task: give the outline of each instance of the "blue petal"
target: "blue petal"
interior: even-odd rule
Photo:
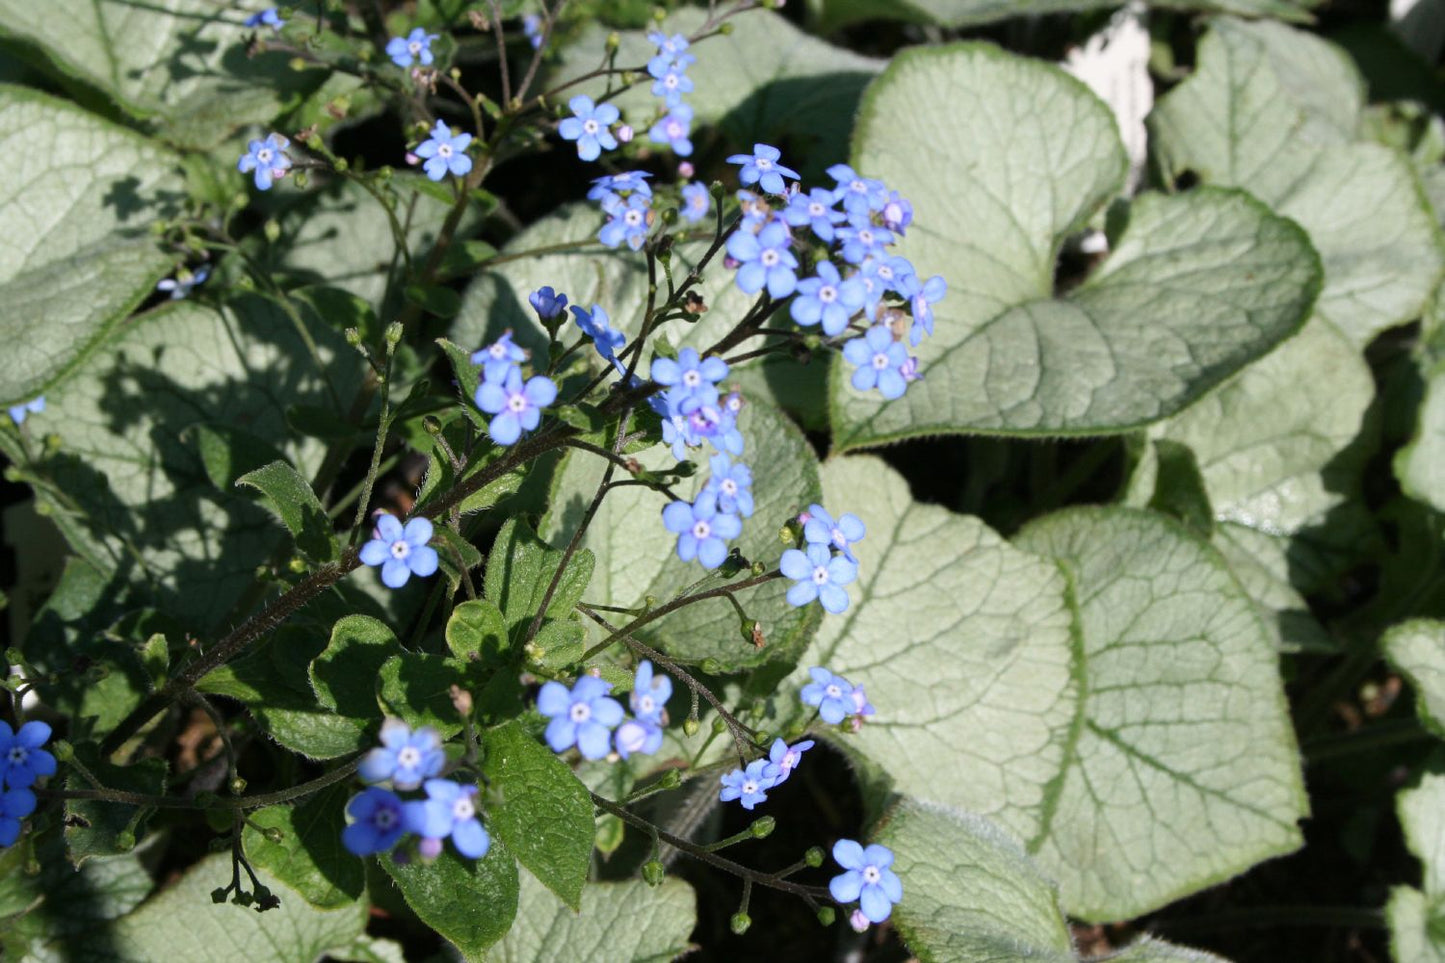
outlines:
[[[411,570],[405,561],[390,557],[381,567],[381,578],[384,584],[393,589],[399,588],[406,584],[411,574]]]

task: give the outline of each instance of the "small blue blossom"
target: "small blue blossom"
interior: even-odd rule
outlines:
[[[841,201],[845,210],[850,214],[864,217],[873,212],[881,211],[888,200],[888,189],[881,181],[870,178],[863,178],[847,165],[837,164],[827,168],[827,173],[835,179],[837,185],[833,193],[835,200]]]
[[[473,859],[483,858],[490,849],[490,837],[477,815],[478,787],[443,779],[428,779],[424,786],[428,799],[404,802],[403,813],[405,829],[421,837],[420,851],[425,858],[440,855],[442,841],[450,837],[456,849],[462,856]]]
[[[436,551],[428,545],[433,533],[433,526],[429,520],[419,517],[410,519],[404,526],[392,513],[380,513],[377,518],[373,538],[361,547],[359,559],[368,566],[381,566],[381,581],[389,587],[395,589],[405,585],[412,574],[422,577],[431,576],[437,569],[439,560]]]
[[[809,507],[803,530],[804,539],[809,544],[818,544],[839,551],[850,561],[857,562],[849,546],[862,540],[866,533],[864,523],[853,513],[845,513],[836,520],[818,504],[813,503]]]
[[[415,732],[401,719],[389,718],[383,723],[379,736],[381,745],[370,750],[358,765],[358,776],[368,784],[390,781],[396,790],[414,790],[424,781],[440,773],[446,761],[439,732],[429,727],[420,727]]]
[[[840,245],[840,254],[843,260],[851,264],[861,264],[870,257],[880,257],[884,255],[886,246],[894,242],[893,234],[885,228],[863,221],[852,220],[848,225],[837,228],[836,238]]]
[[[854,276],[865,290],[864,315],[871,320],[876,318],[881,299],[890,291],[900,292],[905,279],[915,273],[913,265],[905,258],[895,255],[871,256],[863,262]]]
[[[900,195],[897,191],[891,191],[880,212],[880,218],[884,226],[901,236],[911,224],[913,217],[913,209],[911,203]]]
[[[210,272],[210,266],[203,265],[191,272],[183,272],[175,278],[166,278],[157,283],[157,290],[169,292],[172,300],[183,299],[189,295],[193,289],[208,279]]]
[[[568,102],[574,116],[560,121],[559,134],[564,140],[576,141],[579,158],[584,161],[596,161],[602,150],[615,150],[618,144],[609,127],[621,117],[618,108],[611,104],[595,105],[591,98],[579,94]]]
[[[716,384],[728,376],[730,368],[722,358],[712,356],[702,359],[696,349],[689,346],[680,349],[676,360],[660,357],[653,359],[650,369],[650,378],[658,384],[676,390],[679,398],[693,396],[706,400],[716,400]]]
[[[752,810],[758,803],[766,800],[766,791],[775,786],[775,780],[764,771],[769,764],[767,760],[759,759],[748,764],[747,769],[736,769],[721,777],[722,788],[719,794],[720,801],[739,800],[745,809]]]
[[[651,173],[640,171],[631,171],[601,176],[593,180],[587,195],[587,199],[602,203],[604,211],[608,209],[609,202],[631,192],[636,192],[648,197],[652,196],[652,190],[646,179],[652,177]]]
[[[522,21],[523,32],[531,47],[535,50],[540,48],[544,40],[542,32],[542,18],[538,15],[533,13],[523,14]]]
[[[863,684],[853,688],[851,696],[855,724],[861,725],[863,718],[873,716],[876,711],[875,707],[868,701]]]
[[[784,177],[798,181],[800,175],[791,169],[777,163],[782,153],[778,149],[769,145],[759,143],[754,145],[754,154],[739,154],[728,157],[727,162],[742,165],[739,175],[739,182],[743,185],[759,184],[763,191],[774,194],[783,194],[785,190]]]
[[[907,299],[913,318],[913,323],[910,329],[910,344],[916,346],[925,334],[932,336],[934,324],[932,305],[942,300],[948,290],[945,280],[940,276],[936,275],[923,282],[915,273],[904,280],[899,290]]]
[[[742,215],[739,232],[744,233],[757,234],[765,227],[774,221],[772,207],[759,195],[749,190],[738,190],[735,195],[739,203]]]
[[[706,186],[700,183],[694,183],[684,186],[681,190],[683,205],[679,214],[690,223],[696,223],[706,217],[711,207],[711,196]]]
[[[751,517],[754,511],[754,503],[751,491],[752,477],[749,467],[742,463],[732,463],[728,455],[719,453],[710,459],[710,476],[704,490],[714,493],[719,511],[740,514],[743,518]]]
[[[238,171],[245,173],[254,171],[254,184],[260,190],[269,190],[275,180],[283,177],[292,166],[292,161],[283,151],[290,143],[287,138],[278,133],[272,132],[264,140],[258,139],[249,142],[247,152],[240,157],[237,166]]]
[[[694,82],[685,73],[687,63],[679,60],[665,62],[659,57],[651,60],[648,65],[648,73],[655,79],[650,90],[653,96],[663,99],[666,106],[674,109],[682,104],[682,95],[694,91]],[[687,54],[687,61],[693,59]]]
[[[346,808],[346,813],[353,821],[343,829],[342,842],[346,849],[355,855],[362,856],[391,850],[401,838],[405,831],[403,802],[394,792],[376,787],[371,787],[352,797]]]
[[[483,380],[491,382],[504,383],[510,371],[526,359],[526,352],[512,341],[512,332],[508,329],[492,344],[470,355],[470,363],[483,365]]]
[[[550,681],[544,684],[538,695],[537,708],[541,714],[550,718],[545,734],[546,741],[554,752],[563,752],[575,744],[585,759],[596,760],[606,756],[610,747],[612,730],[624,720],[622,705],[607,695],[612,685],[595,676],[585,675],[578,679],[570,691],[561,683]]]
[[[284,26],[285,22],[279,15],[277,8],[272,7],[247,17],[244,22],[245,27],[255,28],[262,26],[268,26],[277,32]]]
[[[643,659],[632,678],[632,692],[627,698],[632,710],[632,714],[638,718],[661,725],[667,721],[667,700],[672,698],[672,680],[664,675],[654,675],[651,661]]]
[[[639,250],[646,241],[652,219],[649,196],[634,193],[608,210],[609,220],[599,231],[598,240],[608,247],[615,248],[625,243],[634,251]]]
[[[795,582],[786,594],[787,602],[799,608],[815,600],[820,600],[825,610],[833,614],[840,614],[849,607],[849,596],[841,586],[851,583],[857,576],[857,567],[855,563],[841,556],[833,556],[824,545],[808,544],[806,552],[795,549],[785,550],[780,561],[780,569],[783,575]]]
[[[42,748],[49,739],[52,731],[49,725],[36,719],[26,723],[15,733],[7,723],[0,721],[0,772],[3,776],[3,784],[10,789],[28,789],[37,779],[53,775],[58,767],[55,758],[49,751]]]
[[[763,771],[774,780],[773,785],[775,787],[787,781],[792,771],[800,761],[803,753],[815,745],[814,740],[806,740],[791,746],[778,737],[771,746],[769,760]]]
[[[0,848],[6,848],[14,844],[18,839],[22,829],[22,821],[31,815],[35,810],[37,801],[34,793],[27,789],[13,789],[0,794]]]
[[[718,511],[716,495],[704,489],[691,504],[681,501],[673,501],[663,509],[663,521],[667,530],[678,535],[677,554],[681,561],[688,562],[696,558],[705,569],[712,570],[720,566],[729,553],[726,542],[739,536],[742,528],[740,519],[735,514]]]
[[[766,286],[770,296],[777,299],[791,295],[797,286],[797,260],[790,250],[791,239],[784,223],[772,222],[756,235],[740,231],[734,233],[729,239],[727,245],[728,254],[739,263],[737,285],[745,293],[756,294]]]
[[[546,322],[554,319],[563,314],[568,304],[568,300],[566,294],[557,294],[551,286],[544,286],[529,295],[529,302],[541,321]]]
[[[813,667],[808,670],[813,681],[800,690],[800,700],[806,705],[818,707],[822,719],[829,724],[840,724],[854,709],[852,694],[854,687],[849,681],[822,667]]]
[[[658,53],[649,62],[649,71],[655,63],[662,69],[673,63],[681,63],[684,67],[689,66],[696,60],[693,56],[685,53],[689,47],[689,42],[683,34],[675,34],[670,37],[658,31],[650,31],[646,38],[658,48]]]
[[[894,861],[894,854],[886,847],[875,844],[864,848],[857,841],[842,839],[833,846],[833,858],[847,871],[829,880],[829,890],[834,899],[841,903],[849,903],[858,899],[863,916],[872,923],[879,924],[889,917],[893,905],[901,901],[903,894],[901,880],[890,868]]]
[[[843,212],[836,209],[833,193],[822,188],[816,188],[805,195],[800,193],[792,196],[787,206],[779,213],[785,222],[794,227],[808,226],[820,240],[831,243],[835,235],[835,226],[843,222],[846,216]]]
[[[887,324],[874,325],[863,337],[851,339],[843,347],[843,356],[856,368],[850,382],[856,390],[864,392],[876,387],[885,399],[892,400],[903,396],[908,381],[902,370],[909,360],[903,345],[895,340]]]
[[[441,181],[449,173],[459,177],[464,176],[472,170],[473,162],[465,152],[472,139],[472,134],[459,132],[454,135],[448,125],[438,119],[428,139],[421,143],[414,152],[417,157],[425,159],[423,170],[431,181]]]
[[[656,723],[643,719],[629,719],[620,724],[614,735],[614,745],[619,755],[625,760],[635,753],[646,755],[653,755],[660,749],[663,739],[663,728]]]
[[[830,337],[838,335],[846,329],[852,316],[864,306],[866,288],[855,278],[843,279],[837,269],[830,261],[818,263],[816,276],[800,281],[797,286],[798,296],[790,304],[790,315],[799,325],[810,326],[821,323],[823,331]]]
[[[30,401],[19,405],[9,406],[8,411],[9,416],[15,425],[20,426],[25,422],[29,414],[36,414],[43,413],[46,408],[45,396],[40,396]]]
[[[693,147],[690,137],[691,123],[694,115],[691,107],[683,102],[671,107],[668,114],[659,120],[649,131],[649,138],[653,143],[667,144],[676,155],[685,157],[692,155]]]
[[[433,63],[434,58],[430,48],[432,41],[439,39],[439,35],[428,34],[421,26],[413,29],[406,38],[394,37],[390,39],[385,48],[387,54],[398,67],[407,68],[418,62],[425,67]]]
[[[583,309],[579,306],[572,306],[571,311],[577,324],[584,334],[591,338],[599,355],[614,366],[620,374],[625,374],[626,369],[615,354],[626,344],[625,334],[610,325],[610,318],[600,305],[594,304],[590,312]]]
[[[508,372],[504,381],[483,381],[476,390],[475,402],[482,411],[492,415],[488,428],[489,437],[498,445],[510,445],[516,442],[524,431],[534,430],[540,422],[541,410],[554,402],[557,394],[555,383],[545,376],[534,376],[523,384],[520,369],[513,366]]]

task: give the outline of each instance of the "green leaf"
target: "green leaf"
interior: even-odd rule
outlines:
[[[455,607],[445,629],[445,637],[450,650],[457,658],[480,662],[485,665],[499,665],[505,662],[510,644],[505,620],[501,611],[491,599],[477,599],[464,602]]]
[[[1014,548],[977,519],[915,501],[904,478],[873,457],[833,458],[822,467],[823,504],[835,512],[852,511],[864,522],[868,535],[853,548],[859,560],[859,580],[848,589],[853,602],[843,615],[825,618],[800,666],[823,665],[865,687],[878,711],[846,745],[887,770],[894,791],[990,816],[1023,839],[1041,834],[1047,795],[1065,765],[1070,728],[1078,710],[1079,688],[1072,673],[1073,649],[1066,580],[1054,564]],[[801,670],[793,679],[800,686],[809,680]]]
[[[731,19],[729,36],[715,36],[689,50],[698,60],[688,71],[696,88],[687,98],[698,124],[716,125],[723,143],[747,146],[760,141],[783,148],[785,161],[810,179],[821,177],[825,168],[844,159],[858,100],[869,80],[882,68],[883,62],[831,45],[805,33],[777,13],[759,9]],[[603,57],[608,28],[598,22],[568,44],[553,76],[559,81],[591,73]],[[621,33],[616,62],[619,67],[634,66],[645,75],[645,63],[656,54],[656,48],[641,30]],[[692,36],[702,28],[708,13],[695,7],[682,7],[653,29]],[[648,83],[641,83],[612,100],[630,117],[653,115],[655,104]],[[607,88],[604,78],[572,88],[596,98]]]
[[[1228,963],[1223,958],[1209,953],[1173,945],[1148,936],[1144,936],[1120,952],[1109,956],[1109,963]]]
[[[235,426],[223,424],[198,424],[189,429],[188,436],[194,443],[207,475],[215,487],[224,492],[229,492],[242,476],[280,459],[280,453],[269,443]]]
[[[381,716],[376,697],[377,679],[383,665],[402,650],[389,626],[373,618],[358,615],[345,617],[335,623],[327,647],[309,664],[308,675],[317,699],[322,706],[358,720],[375,720]]]
[[[601,561],[588,589],[589,601],[634,609],[652,596],[660,603],[669,601],[705,574],[697,563],[683,563],[675,556],[676,538],[661,524],[661,512],[669,499],[640,485],[609,492],[581,543],[596,550]],[[819,623],[820,607],[795,608],[785,601],[787,582],[779,580],[739,594],[743,610],[766,626],[767,646],[758,650],[742,636],[739,615],[724,597],[691,604],[640,629],[636,636],[684,662],[699,662],[712,657],[729,670],[795,659]],[[753,464],[755,515],[744,522],[742,535],[734,544],[746,558],[772,567],[783,552],[777,534],[781,526],[819,498],[816,461],[808,442],[791,422],[761,401],[747,405],[738,420],[741,433],[751,443],[768,445],[768,458]],[[604,462],[593,454],[577,451],[568,455],[554,483],[551,512],[541,523],[542,534],[555,545],[566,545],[603,476]],[[645,469],[663,469],[676,464],[668,448],[659,446],[635,456]],[[679,498],[693,498],[706,479],[700,474],[673,487]],[[627,617],[612,616],[619,626]]]
[[[1445,364],[1429,372],[1426,382],[1424,398],[1420,402],[1414,434],[1408,443],[1395,454],[1393,465],[1395,475],[1406,494],[1429,505],[1438,511],[1445,512]]]
[[[1445,959],[1445,817],[1445,775],[1436,767],[1421,776],[1418,785],[1401,792],[1397,798],[1397,810],[1408,848],[1421,860],[1423,892],[1410,887],[1400,886],[1392,888],[1385,914],[1391,931],[1392,957],[1399,963],[1442,963]]]
[[[1409,680],[1414,691],[1418,716],[1427,728],[1441,738],[1445,738],[1445,622],[1423,619],[1414,619],[1392,627],[1381,638],[1381,649],[1390,662]],[[1441,871],[1445,873],[1445,860],[1441,860]]]
[[[39,874],[31,877],[23,867],[30,854],[25,846],[14,846],[0,853],[0,947],[8,958],[40,961],[81,959],[97,933],[105,931],[109,922],[133,910],[152,890],[154,883],[137,855],[90,859],[77,869],[66,860],[58,834],[50,833],[35,838],[34,856],[40,868]]]
[[[1437,229],[1408,158],[1397,151],[1359,141],[1363,84],[1342,50],[1319,38],[1278,24],[1220,20],[1200,44],[1196,74],[1160,100],[1150,117],[1151,145],[1161,169],[1176,176],[1190,170],[1206,183],[1246,188],[1278,212],[1297,221],[1308,233],[1324,264],[1324,284],[1315,310],[1360,346],[1380,331],[1417,317],[1437,284],[1443,265]]]
[[[28,402],[74,372],[153,289],[170,267],[173,258],[162,253],[147,230],[151,221],[173,207],[181,186],[175,157],[133,133],[105,122],[69,103],[26,89],[0,85],[0,125],[11,160],[0,196],[0,209],[4,209],[7,241],[0,255],[0,298],[6,306],[0,329],[9,360],[0,379],[0,404]],[[50,8],[11,0],[0,5],[0,24],[8,7]],[[50,411],[42,424],[61,423]]]
[[[1157,476],[1153,494],[1148,506],[1162,514],[1173,516],[1196,533],[1207,539],[1213,530],[1213,517],[1208,495],[1196,456],[1188,446],[1168,439],[1160,439],[1153,442],[1153,450],[1157,467]]]
[[[398,886],[407,903],[420,919],[457,947],[468,961],[481,961],[484,951],[508,931],[517,912],[519,885],[517,864],[503,843],[494,837],[489,852],[480,860],[463,860],[448,847],[438,859],[429,862],[416,860],[402,866],[387,858],[379,859],[380,865]]]
[[[488,806],[487,824],[532,874],[574,910],[579,910],[582,891],[591,865],[594,831],[594,811],[586,788],[554,752],[540,744],[516,722],[486,732],[484,774],[500,800]]]
[[[248,57],[243,39],[252,32],[243,26],[241,14],[205,0],[58,0],[49,4],[24,0],[0,1],[0,35],[41,54],[51,68],[103,92],[129,113],[156,122],[171,142],[194,148],[211,148],[240,127],[268,122],[294,100],[318,88],[329,76],[325,70],[293,71],[287,53],[271,52]]]
[[[520,628],[528,625],[539,610],[547,589],[562,560],[563,550],[549,547],[525,520],[513,517],[504,524],[495,541],[485,572],[484,594],[497,605],[514,637]],[[565,618],[575,609],[591,579],[596,561],[592,551],[584,547],[574,553],[544,613],[545,618]]]
[[[311,486],[292,466],[283,461],[276,461],[237,479],[237,484],[250,486],[259,490],[266,496],[266,506],[277,515],[296,539],[297,548],[317,562],[333,561],[338,554],[336,540],[329,518]]]
[[[351,944],[361,932],[367,920],[367,903],[360,899],[338,910],[320,911],[263,869],[257,871],[262,882],[280,898],[280,906],[263,914],[240,906],[213,903],[210,893],[231,879],[230,855],[217,853],[192,867],[178,882],[110,925],[93,927],[82,953],[66,959],[79,963],[147,963],[167,959],[184,960],[188,963],[232,963],[242,947],[249,963],[288,963],[319,958],[329,950]]]
[[[363,898],[365,883],[364,865],[343,848],[340,837],[346,824],[344,812],[350,789],[343,783],[322,790],[297,806],[279,805],[266,807],[249,813],[244,835],[245,850],[253,865],[263,867],[313,905],[322,909],[345,907]],[[277,829],[284,834],[280,842],[271,843],[260,830]]]
[[[1042,832],[1029,839],[1029,849],[1059,882],[1068,912],[1090,921],[1132,917],[1243,871],[1261,860],[1297,849],[1302,840],[1295,821],[1308,814],[1295,739],[1288,719],[1272,640],[1251,602],[1213,549],[1157,515],[1125,509],[1078,509],[1053,514],[1026,526],[1015,541],[1020,547],[1059,560],[1073,576],[1079,699],[1064,766],[1045,792]]]
[[[996,22],[1001,20],[1057,13],[1079,13],[1118,7],[1118,0],[810,0],[810,10],[816,19],[815,26],[820,33],[831,33],[848,24],[868,19],[886,19],[958,28]],[[1214,11],[1301,21],[1310,21],[1309,10],[1320,5],[1321,0],[1151,0],[1150,6],[1163,9]]]
[[[132,847],[121,844],[117,837],[128,830],[136,841],[142,839],[150,814],[139,807],[98,800],[73,799],[66,802],[65,836],[67,855],[74,866],[79,867],[91,858],[113,856],[128,853]],[[149,795],[161,795],[165,791],[168,766],[163,759],[146,759],[124,766],[117,766],[102,758],[94,744],[85,743],[74,746],[76,757],[107,788]],[[76,790],[92,788],[91,784],[72,769],[66,777],[66,789]]]
[[[523,874],[517,922],[487,957],[493,963],[552,963],[559,960],[607,960],[611,963],[669,963],[693,949],[687,941],[696,923],[695,897],[689,884],[670,876],[655,888],[640,880],[588,884],[582,891],[580,911],[572,911],[529,874]]]
[[[325,443],[296,436],[286,422],[286,403],[337,404],[335,398],[353,398],[360,384],[361,360],[339,335],[324,329],[310,330],[319,355],[315,360],[287,317],[260,298],[244,297],[223,310],[186,302],[167,306],[130,325],[48,397],[53,420],[45,427],[59,437],[59,449],[39,461],[37,491],[74,549],[109,577],[119,574],[149,595],[151,604],[178,619],[199,635],[233,623],[232,607],[255,585],[257,567],[268,562],[285,537],[267,514],[243,491],[217,492],[186,431],[194,425],[235,424],[275,448],[306,477],[315,474],[325,453]],[[11,432],[3,434],[0,450],[24,464]]]
[[[480,690],[479,680],[472,670],[473,664],[457,659],[418,653],[405,652],[390,656],[381,666],[376,678],[377,691],[381,702],[389,714],[399,717],[414,729],[424,725],[437,729],[444,741],[462,730],[462,723],[450,693],[453,684],[469,691]]]
[[[1053,67],[978,44],[904,50],[870,88],[861,110],[853,157],[854,169],[882,179],[916,203],[915,222],[897,248],[926,277],[941,272],[951,288],[936,310],[936,333],[916,349],[926,378],[893,403],[854,391],[842,366],[834,365],[830,395],[835,447],[846,448],[941,432],[1021,435],[1108,434],[1161,419],[1183,408],[1293,333],[1304,320],[1318,290],[1319,266],[1302,231],[1241,193],[1205,189],[1178,196],[1142,194],[1128,207],[1122,236],[1113,238],[1113,253],[1082,285],[1055,299],[1056,258],[1063,242],[1121,189],[1127,166],[1112,114],[1084,85]]]

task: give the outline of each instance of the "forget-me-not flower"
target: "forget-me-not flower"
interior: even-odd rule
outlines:
[[[881,923],[889,917],[893,904],[901,901],[903,893],[900,879],[890,868],[894,861],[894,854],[886,847],[875,844],[864,848],[857,841],[842,839],[833,846],[833,857],[847,872],[830,879],[829,888],[832,897],[841,903],[847,903],[857,900],[864,916],[872,923]]]
[[[788,204],[780,213],[785,222],[794,227],[808,226],[820,240],[831,243],[835,235],[835,226],[843,222],[846,216],[842,211],[837,210],[832,192],[819,188],[815,188],[807,194],[800,193],[792,196]]]
[[[278,32],[284,26],[285,22],[279,15],[278,8],[272,7],[246,17],[244,22],[245,26],[252,28],[267,26]]]
[[[8,414],[14,424],[18,426],[25,422],[29,414],[36,414],[43,413],[46,408],[45,396],[39,396],[31,401],[8,407]]]
[[[749,294],[756,294],[766,286],[770,296],[778,300],[793,293],[797,286],[796,270],[799,264],[790,249],[791,240],[786,225],[775,221],[766,226],[756,235],[740,230],[734,233],[727,242],[727,253],[739,263],[736,280],[739,289]]]
[[[682,217],[690,223],[695,223],[703,219],[709,212],[711,205],[711,196],[706,186],[700,183],[693,183],[684,186],[681,190],[683,204],[679,212]]]
[[[33,792],[28,789],[14,789],[0,793],[0,848],[5,848],[14,844],[19,837],[22,827],[22,821],[33,813],[36,807],[36,798]]]
[[[428,856],[439,855],[442,841],[449,837],[460,854],[473,860],[485,856],[490,847],[490,837],[477,815],[478,787],[443,779],[428,779],[424,787],[428,798],[404,803],[404,823],[406,830],[423,837],[422,854]]]
[[[820,600],[825,610],[833,614],[840,614],[848,608],[849,596],[842,587],[856,580],[857,565],[843,556],[833,556],[824,545],[808,544],[806,552],[788,548],[782,555],[779,568],[783,575],[796,583],[786,593],[787,602],[800,608],[816,599]]]
[[[685,103],[679,103],[671,108],[669,112],[650,129],[649,138],[653,143],[667,144],[674,153],[682,157],[690,156],[693,151],[693,146],[690,137],[691,122],[693,118],[693,109]]]
[[[651,89],[652,95],[661,98],[667,107],[675,109],[682,104],[682,95],[693,91],[694,83],[685,73],[687,64],[681,61],[661,62],[661,58],[653,58],[648,65],[648,73],[655,79]],[[686,55],[690,61],[690,55]]]
[[[635,672],[633,689],[629,696],[629,703],[635,718],[660,724],[664,722],[666,705],[672,694],[673,688],[672,680],[668,676],[654,673],[652,662],[644,659],[638,666]]]
[[[634,251],[639,250],[646,240],[649,231],[652,214],[650,206],[650,197],[639,193],[633,193],[613,206],[608,212],[609,220],[599,231],[598,240],[608,247],[615,248],[625,243]]]
[[[654,382],[677,391],[679,397],[692,396],[711,400],[716,397],[716,384],[728,376],[730,368],[722,358],[710,355],[704,360],[695,348],[689,346],[679,349],[677,360],[661,357],[652,360],[649,375]]]
[[[606,103],[597,106],[587,95],[577,95],[568,102],[574,116],[561,121],[558,131],[563,140],[576,141],[579,158],[584,161],[592,161],[598,158],[602,150],[614,150],[619,145],[609,128],[620,118],[620,112],[616,106]]]
[[[3,784],[10,789],[28,789],[37,779],[53,775],[57,769],[55,757],[42,747],[50,738],[52,731],[49,725],[36,719],[23,724],[18,731],[13,731],[7,723],[0,721],[0,773],[3,777]]]
[[[545,732],[545,739],[554,752],[562,752],[576,744],[583,757],[593,761],[607,756],[613,729],[623,721],[624,711],[620,703],[608,696],[612,685],[592,675],[582,675],[570,690],[560,683],[551,680],[542,686],[537,699],[537,710],[551,719]]]
[[[276,179],[283,177],[292,166],[292,161],[283,151],[290,143],[288,139],[279,133],[271,132],[264,140],[258,139],[249,142],[247,152],[240,157],[237,166],[238,171],[245,173],[254,171],[254,183],[259,190],[269,190]]]
[[[764,768],[764,773],[772,778],[774,787],[785,782],[800,761],[803,753],[815,745],[814,740],[806,740],[790,746],[782,738],[776,738],[770,749],[768,764]]]
[[[866,530],[863,521],[852,513],[846,513],[835,520],[823,507],[815,503],[809,506],[803,532],[805,542],[812,544],[820,544],[839,551],[848,559],[856,563],[856,559],[849,546],[865,538]]]
[[[346,813],[353,821],[343,829],[342,842],[346,849],[358,857],[391,850],[405,832],[403,802],[394,792],[377,787],[371,787],[354,796],[347,804]]]
[[[621,373],[625,374],[626,369],[615,354],[626,344],[626,337],[621,331],[611,326],[609,317],[600,305],[594,304],[590,312],[574,304],[570,309],[577,324],[584,334],[591,338],[599,355],[614,366]]]
[[[541,410],[554,402],[557,394],[556,385],[549,377],[539,375],[528,379],[524,385],[519,368],[513,367],[507,373],[504,381],[483,381],[476,390],[475,402],[482,411],[492,415],[488,428],[489,437],[498,445],[510,445],[516,442],[524,431],[534,430],[540,422]]]
[[[753,480],[749,467],[741,462],[733,463],[727,454],[718,453],[712,457],[709,464],[711,473],[704,490],[714,493],[719,511],[730,513],[737,513],[744,517],[751,517],[754,511],[754,502],[750,488]]]
[[[381,745],[370,750],[358,765],[358,775],[365,782],[374,784],[390,780],[397,790],[412,790],[421,785],[423,781],[439,774],[446,761],[439,733],[430,727],[421,727],[414,731],[402,720],[388,717],[382,725],[379,737]]]
[[[813,681],[800,690],[800,700],[806,705],[818,707],[821,718],[829,724],[838,724],[855,709],[852,697],[853,685],[846,679],[822,667],[813,667],[808,670]]]
[[[189,295],[193,289],[208,279],[210,272],[210,267],[205,264],[192,271],[181,274],[174,278],[165,278],[157,283],[157,290],[169,293],[172,300],[183,299]]]
[[[649,755],[656,753],[661,746],[663,739],[663,730],[660,725],[645,719],[628,719],[621,723],[614,734],[614,745],[620,757],[627,760],[634,753]]]
[[[934,323],[932,306],[946,296],[947,288],[945,280],[940,276],[935,275],[924,282],[915,274],[904,279],[899,289],[908,301],[914,322],[910,329],[910,344],[916,346],[925,334],[932,336]]]
[[[526,359],[526,352],[512,341],[512,332],[508,329],[493,343],[473,353],[470,357],[471,363],[483,365],[483,380],[493,382],[504,383],[511,369]]]
[[[676,551],[680,560],[687,562],[696,558],[705,569],[712,570],[720,566],[729,553],[726,542],[739,536],[742,529],[741,522],[737,515],[719,511],[715,494],[704,489],[693,502],[673,501],[663,509],[663,519],[666,529],[678,535]]]
[[[722,776],[721,781],[722,787],[719,794],[720,801],[738,800],[745,809],[752,810],[758,803],[766,800],[766,791],[775,785],[775,779],[764,772],[769,763],[766,759],[756,759],[744,769],[736,769]]]
[[[798,296],[790,304],[790,316],[801,326],[820,324],[828,336],[836,336],[846,329],[852,316],[864,306],[865,288],[856,278],[842,278],[836,267],[830,261],[821,261],[816,268],[816,275],[798,282]]]
[[[843,356],[856,367],[851,379],[852,386],[859,391],[868,391],[876,386],[885,399],[892,400],[902,396],[906,390],[907,380],[902,369],[909,359],[906,351],[900,342],[895,341],[887,324],[874,325],[863,337],[851,339],[843,347]]]
[[[429,34],[421,26],[412,30],[406,38],[394,37],[390,39],[385,49],[387,54],[398,67],[407,68],[418,62],[424,66],[432,65],[434,58],[429,46],[431,42],[439,38],[439,35]]]
[[[797,180],[801,177],[797,172],[778,163],[781,153],[778,149],[769,145],[759,143],[754,145],[753,154],[736,154],[727,158],[727,162],[742,165],[739,174],[739,182],[743,185],[759,184],[762,190],[774,194],[784,194],[785,188],[784,177]]]
[[[411,519],[404,525],[391,513],[381,513],[377,518],[373,539],[362,546],[358,557],[365,565],[381,567],[381,578],[384,584],[393,589],[404,586],[412,574],[425,577],[435,574],[439,561],[436,551],[428,545],[433,533],[433,526],[429,520],[419,517]]]
[[[523,14],[522,21],[523,32],[531,47],[535,50],[540,48],[543,42],[542,27],[542,21],[540,16],[534,13]]]
[[[416,157],[426,159],[422,169],[431,181],[441,181],[449,173],[461,177],[472,171],[473,163],[465,151],[472,139],[472,134],[459,132],[454,135],[448,125],[438,119],[427,141],[422,142],[415,150]]]

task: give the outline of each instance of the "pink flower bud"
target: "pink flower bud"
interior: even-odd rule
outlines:
[[[616,128],[615,134],[617,139],[620,143],[628,143],[633,139],[634,131],[630,125],[623,124]]]
[[[678,164],[678,176],[684,179],[689,179],[694,176],[695,170],[693,165],[689,161],[684,161]]]

